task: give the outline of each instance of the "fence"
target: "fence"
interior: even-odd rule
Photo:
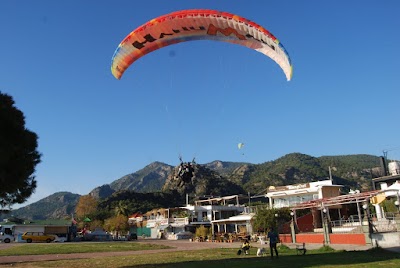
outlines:
[[[391,232],[400,232],[400,218],[398,214],[392,213],[386,213],[383,218],[377,218],[374,213],[370,215],[369,223],[367,217],[361,217],[361,218],[356,215],[352,215],[347,219],[342,219],[328,222],[329,228],[331,233],[363,233],[366,227],[370,223],[372,232],[376,233]],[[314,223],[305,223],[297,222],[295,227],[296,233],[323,233],[323,228],[319,225],[314,225]],[[289,233],[287,230],[289,226],[284,226],[281,231],[284,233]]]

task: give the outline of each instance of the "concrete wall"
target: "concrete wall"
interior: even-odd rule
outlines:
[[[323,244],[324,242],[324,235],[321,233],[316,234],[310,233],[304,233],[300,234],[296,234],[296,243],[316,243]]]
[[[360,233],[340,233],[336,234],[330,234],[330,244],[339,244],[362,245],[367,245],[368,234]],[[376,233],[372,234],[372,245],[382,247],[393,247],[400,246],[400,232],[390,232],[386,233]],[[324,244],[324,235],[321,233],[300,233],[296,235],[296,243],[311,243]],[[291,235],[287,234],[280,234],[280,239],[282,243],[292,243]]]
[[[43,225],[36,225],[38,226],[32,225],[16,225],[14,228],[14,235],[23,234],[25,232],[44,232],[45,230],[45,226]]]
[[[365,235],[362,233],[344,233],[342,234],[330,234],[330,240],[331,244],[345,244],[362,245],[366,245]]]
[[[372,240],[372,245],[374,246],[387,247],[391,247],[400,246],[400,233],[398,232],[390,232],[386,233],[376,233],[372,234],[371,238]]]
[[[283,243],[292,243],[292,238],[290,234],[279,234],[279,238],[282,244]]]
[[[346,233],[341,234],[330,234],[330,244],[345,244],[362,245],[366,245],[365,234],[361,233]],[[296,243],[313,243],[324,244],[324,237],[323,233],[300,233],[296,235]],[[282,243],[292,243],[291,235],[285,234],[280,234],[280,239]]]
[[[44,232],[47,234],[68,234],[68,226],[45,226],[44,228]]]

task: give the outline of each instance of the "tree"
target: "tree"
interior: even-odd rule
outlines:
[[[81,196],[79,200],[75,209],[76,215],[80,220],[83,220],[83,218],[95,213],[97,210],[98,203],[97,199],[90,195],[83,195],[85,196]]]
[[[115,214],[116,216],[121,215],[127,216],[129,212],[128,205],[123,200],[119,200],[117,204],[116,204],[114,208]]]
[[[20,204],[25,202],[33,193],[37,186],[34,174],[36,165],[40,163],[41,159],[41,155],[37,150],[38,144],[37,142],[38,138],[37,134],[29,130],[25,126],[25,118],[22,112],[15,107],[12,97],[6,94],[0,93],[0,183],[0,209],[10,208],[12,204]]]
[[[272,225],[273,221],[271,221],[271,216],[273,212],[266,206],[260,206],[258,207],[257,208],[257,212],[253,220],[253,227],[255,231],[261,231],[266,232],[266,229]]]
[[[94,220],[90,222],[90,228],[88,228],[92,231],[93,231],[99,228],[102,229],[103,229],[104,223],[103,221],[99,220]],[[81,227],[82,228],[84,227],[84,223]]]
[[[107,231],[114,232],[115,230],[116,234],[117,239],[119,236],[119,232],[126,232],[129,230],[128,217],[123,215],[118,215],[116,216],[115,216],[106,220],[105,221],[104,226]]]
[[[265,232],[269,228],[278,228],[283,223],[289,221],[291,217],[289,208],[283,208],[277,209],[273,208],[271,209],[266,206],[262,206],[264,207],[259,207],[257,208],[257,212],[254,218],[253,223],[253,228],[257,231],[261,231]]]

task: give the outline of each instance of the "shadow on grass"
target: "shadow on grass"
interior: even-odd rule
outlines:
[[[384,267],[400,267],[400,254],[377,248],[365,251],[331,251],[323,252],[319,251],[309,252],[305,255],[293,255],[293,251],[280,253],[279,259],[271,259],[269,255],[264,257],[258,257],[253,255],[241,256],[236,256],[234,251],[230,250],[228,254],[232,256],[213,260],[203,260],[162,263],[131,265],[123,266],[123,268],[134,268],[138,267],[145,268],[157,267],[158,268],[162,267],[167,268],[171,267],[194,268],[214,268],[212,267],[241,268],[282,267],[309,267],[332,266],[347,266],[374,267],[378,262],[383,263]]]

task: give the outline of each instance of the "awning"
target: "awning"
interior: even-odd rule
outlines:
[[[253,218],[255,214],[253,213],[249,213],[251,214],[242,214],[235,216],[230,217],[226,219],[223,219],[211,221],[213,223],[224,223],[224,222],[228,223],[241,222],[245,222],[249,221]]]
[[[291,207],[291,209],[296,210],[298,209],[317,208],[321,209],[325,207],[329,207],[339,205],[355,203],[364,202],[369,201],[370,198],[376,195],[382,191],[376,190],[373,191],[344,195],[328,198],[317,199],[297,204]]]
[[[181,227],[182,228],[186,226],[185,224],[179,223],[171,223],[170,226],[173,227],[178,227],[176,228]]]
[[[161,225],[159,228],[159,230],[164,230],[168,228],[169,227],[171,226],[169,225]]]
[[[400,183],[397,181],[391,185],[384,190],[385,192],[385,196],[398,196],[400,193]]]
[[[146,228],[154,228],[156,224],[154,223],[156,222],[149,222],[151,223],[147,223]]]

